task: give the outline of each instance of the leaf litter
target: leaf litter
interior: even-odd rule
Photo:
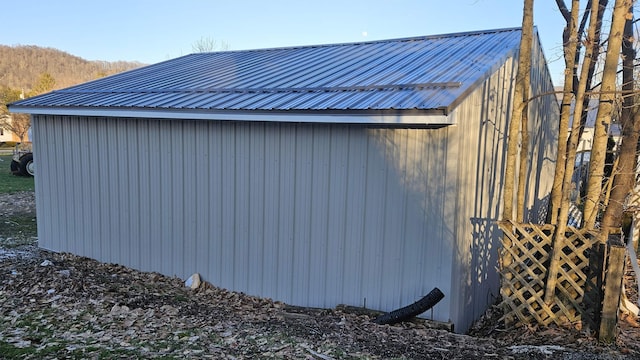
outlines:
[[[369,315],[355,314],[342,309],[320,309],[294,308],[280,302],[225,290],[204,282],[194,290],[185,286],[185,280],[150,272],[144,272],[67,253],[56,253],[37,248],[35,240],[7,247],[0,236],[0,350],[10,349],[24,359],[59,358],[107,358],[280,359],[567,359],[631,359],[640,357],[639,330],[631,321],[620,321],[620,335],[616,344],[608,346],[601,345],[590,335],[571,328],[525,326],[513,329],[504,329],[498,307],[491,307],[466,335],[432,329],[422,322],[407,322],[395,325],[377,325]],[[8,201],[0,194],[0,221],[11,216],[11,203],[17,203],[16,212],[33,211],[33,196],[29,192],[20,194],[22,199]]]

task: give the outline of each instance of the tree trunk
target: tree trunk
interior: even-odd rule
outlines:
[[[583,78],[586,84],[585,89],[587,91],[591,91],[592,83],[596,67],[600,53],[599,48],[601,40],[601,32],[603,19],[606,8],[608,4],[608,0],[596,0],[593,6],[598,7],[595,33],[592,37],[588,37],[590,40],[590,46],[594,47],[591,53],[589,70],[587,75]],[[585,96],[582,101],[582,113],[574,113],[574,119],[579,115],[580,123],[578,141],[582,138],[589,111],[590,111],[591,96]],[[580,196],[579,202],[582,203],[582,197],[586,188],[586,182],[577,184]]]
[[[518,181],[516,209],[516,219],[519,223],[524,221],[524,212],[526,203],[526,186],[528,174],[529,152],[528,106],[531,72],[531,63],[533,35],[533,0],[530,0],[529,3],[525,2],[523,18],[522,35],[520,46],[518,77],[521,77],[522,104],[521,113],[521,138],[520,161],[518,175]],[[521,99],[515,98],[516,102]]]
[[[513,104],[514,104],[508,130],[507,156],[505,169],[503,221],[511,221],[513,218],[514,188],[516,165],[516,160],[518,149],[518,134],[521,127],[523,112],[526,108],[526,104],[528,91],[526,91],[529,87],[531,56],[531,47],[533,31],[533,0],[525,0],[523,11],[523,27],[520,45],[518,68],[514,90]],[[509,266],[513,261],[512,257],[506,251],[505,254],[501,259],[501,267],[505,268]],[[512,242],[507,235],[503,235],[504,241],[504,246],[508,248]],[[507,280],[511,279],[513,275],[508,272],[505,276]],[[512,321],[508,315],[504,322],[510,323]],[[506,297],[510,295],[508,288],[505,292]],[[518,201],[518,208],[520,208],[520,201]]]
[[[562,187],[565,170],[570,164],[567,163],[567,144],[569,124],[569,120],[571,116],[571,105],[573,94],[573,80],[575,71],[577,47],[578,43],[577,31],[577,27],[579,11],[579,0],[573,0],[571,10],[570,17],[563,33],[563,41],[565,64],[565,70],[563,96],[562,100],[559,127],[557,158],[554,179],[552,187],[549,210],[548,221],[552,224],[556,224],[562,201]]]
[[[529,83],[525,84],[527,63],[530,63],[530,59],[522,55],[524,51],[526,54],[527,41],[530,47],[531,39],[527,40],[526,32],[524,28],[529,21],[532,25],[533,13],[533,0],[525,0],[523,11],[523,29],[520,44],[520,52],[516,79],[514,91],[514,106],[509,125],[508,136],[507,156],[505,170],[504,200],[503,215],[503,220],[513,220],[513,215],[514,195],[516,168],[516,160],[518,153],[518,147],[519,131],[521,127],[521,122],[526,99],[524,97],[525,91],[525,87],[529,87]],[[529,36],[533,35],[529,32]]]
[[[576,82],[577,86],[575,89],[576,94],[572,128],[566,151],[567,151],[566,167],[563,180],[562,189],[562,199],[558,216],[558,235],[563,234],[568,220],[568,213],[571,200],[572,182],[574,171],[574,167],[577,150],[582,133],[584,122],[578,119],[577,115],[583,113],[584,106],[589,103],[589,98],[585,96],[587,87],[590,83],[593,69],[593,54],[598,52],[599,44],[591,41],[585,48],[585,57],[582,64],[581,70]],[[599,15],[602,8],[597,6],[592,6],[590,16],[590,23],[587,34],[587,39],[593,39],[601,24]]]
[[[592,147],[586,197],[584,204],[585,227],[590,228],[594,227],[599,209],[600,197],[602,189],[602,181],[604,174],[604,165],[607,147],[608,131],[611,121],[611,117],[614,107],[617,68],[626,16],[632,0],[616,0],[614,5],[611,26],[608,40],[608,44],[602,76],[600,100],[594,130],[594,139]]]
[[[611,230],[622,226],[623,211],[627,197],[633,188],[636,164],[636,152],[640,130],[640,116],[635,106],[633,65],[636,53],[633,47],[633,24],[631,18],[633,11],[633,2],[631,1],[628,8],[629,17],[625,21],[622,52],[623,56],[623,81],[622,90],[624,98],[620,123],[622,127],[622,142],[616,168],[613,173],[613,184],[608,204],[604,213],[601,224],[600,238],[602,242],[606,241]]]

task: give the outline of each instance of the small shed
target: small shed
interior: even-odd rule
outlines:
[[[31,113],[34,131],[37,219],[40,246],[54,251],[73,253],[144,270],[185,278],[196,272],[215,286],[303,306],[328,308],[343,304],[388,311],[410,304],[437,287],[446,295],[425,317],[454,323],[456,331],[464,332],[500,294],[497,267],[500,233],[495,224],[501,215],[507,128],[511,112],[521,29],[514,28],[367,42],[192,54],[13,103],[10,111]],[[529,104],[531,173],[526,185],[528,214],[533,221],[550,189],[555,159],[559,110],[548,69],[536,35],[532,58],[532,100]]]

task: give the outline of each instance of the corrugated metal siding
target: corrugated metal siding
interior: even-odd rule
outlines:
[[[453,255],[452,288],[460,290],[452,301],[451,317],[458,328],[467,329],[499,296],[499,278],[496,270],[501,233],[494,222],[502,218],[503,189],[506,147],[507,124],[512,112],[511,99],[517,68],[517,58],[511,58],[462,102],[452,115],[458,119],[458,125],[450,131],[449,156],[457,160],[457,170],[458,184],[455,213],[456,245]],[[553,87],[539,43],[535,41],[532,54],[531,96],[548,93],[549,96],[540,97],[529,104],[530,153],[529,176],[527,180],[526,210],[529,221],[536,222],[545,217],[538,216],[546,205],[545,197],[550,193],[557,150],[557,135],[553,130],[558,128],[559,110],[553,94]]]
[[[458,159],[455,165],[459,181],[454,202],[456,206],[455,213],[456,246],[452,254],[452,288],[458,288],[457,298],[452,299],[452,318],[459,328],[466,329],[498,296],[499,280],[496,273],[500,232],[494,223],[501,218],[502,192],[503,182],[506,123],[511,114],[510,100],[513,80],[513,59],[509,61],[467,98],[455,111],[455,116],[460,119],[459,124],[451,133],[451,157]]]
[[[514,28],[359,43],[193,54],[17,102],[16,107],[68,108],[72,107],[114,109],[122,108],[269,111],[314,110],[346,110],[437,109],[449,107],[475,84],[485,78],[491,70],[517,51],[521,32]]]
[[[276,299],[299,305],[330,307],[343,303],[362,306],[366,298],[367,307],[388,310],[413,302],[437,286],[449,295],[453,228],[443,216],[446,197],[456,180],[446,172],[447,129],[375,129],[357,125],[343,126],[292,124],[33,116],[39,174],[36,178],[40,246],[58,251],[68,251],[145,270],[186,277],[195,272],[217,286]],[[434,310],[437,320],[449,320],[447,300]]]

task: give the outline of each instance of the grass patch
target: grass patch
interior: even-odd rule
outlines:
[[[27,355],[32,355],[36,353],[35,349],[31,347],[21,348],[13,345],[5,341],[0,340],[0,354],[7,358],[21,358]]]
[[[6,248],[18,247],[24,245],[34,245],[37,240],[37,232],[36,219],[34,215],[24,214],[20,215],[5,217],[0,217],[0,245]]]
[[[107,349],[95,346],[84,346],[80,344],[70,345],[66,342],[60,342],[47,346],[33,346],[19,347],[0,339],[0,358],[5,359],[34,358],[50,358],[83,359],[91,358],[102,359],[112,359],[116,358],[127,359],[141,358],[142,354],[138,351],[118,348],[112,349]]]
[[[13,158],[9,155],[2,155],[0,158],[0,193],[12,193],[22,191],[34,191],[34,177],[27,177],[17,176],[13,175],[10,169],[10,165]]]

